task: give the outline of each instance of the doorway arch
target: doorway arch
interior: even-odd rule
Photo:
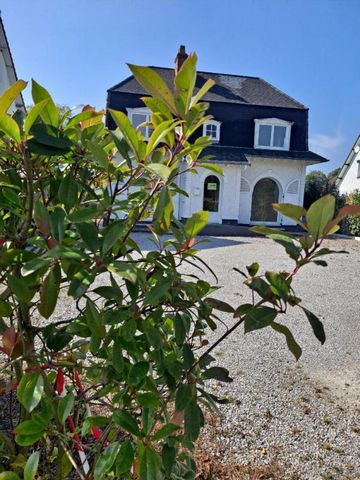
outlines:
[[[251,222],[277,223],[278,219],[278,214],[272,207],[272,203],[276,203],[279,201],[280,191],[278,183],[274,179],[266,177],[261,179],[255,184],[252,195],[251,214]]]

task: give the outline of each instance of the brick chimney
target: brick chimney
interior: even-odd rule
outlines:
[[[183,45],[181,45],[175,59],[175,73],[177,73],[180,69],[185,60],[187,59],[188,55],[185,50],[185,46]]]

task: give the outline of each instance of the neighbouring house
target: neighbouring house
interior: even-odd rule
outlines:
[[[348,194],[355,190],[360,190],[360,134],[351,149],[338,175],[335,183],[338,188],[340,194]]]
[[[303,201],[306,166],[327,161],[326,159],[308,150],[308,108],[276,88],[261,78],[229,74],[205,72],[197,72],[196,88],[200,89],[207,79],[212,78],[216,83],[206,95],[203,100],[209,102],[209,112],[213,117],[197,135],[209,135],[212,140],[212,145],[204,150],[204,155],[213,155],[212,161],[222,167],[224,175],[220,176],[201,168],[197,175],[186,173],[180,176],[180,187],[188,193],[189,197],[181,196],[175,199],[175,213],[178,219],[187,219],[197,210],[207,210],[209,214],[209,222],[228,224],[253,224],[292,225],[293,223],[273,210],[271,204],[275,202],[286,202],[302,205]],[[107,107],[127,113],[133,125],[139,127],[146,138],[149,133],[148,127],[140,126],[149,120],[150,112],[140,99],[147,94],[132,75],[108,90]],[[153,67],[170,87],[173,85],[174,68]],[[185,47],[181,46],[175,60],[177,70],[187,57]],[[107,114],[107,126],[113,129],[115,125],[110,115]]]
[[[17,76],[13,59],[7,38],[4,27],[0,11],[0,95],[8,88],[17,81]],[[13,113],[17,110],[25,111],[25,107],[23,99],[20,94],[15,100],[13,104],[10,108],[9,112]]]

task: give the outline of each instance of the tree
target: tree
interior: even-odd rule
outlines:
[[[335,199],[330,195],[321,198],[306,211],[303,207],[277,203],[274,208],[303,227],[310,234],[297,239],[286,233],[264,227],[254,228],[284,247],[294,264],[290,272],[260,271],[256,262],[239,272],[253,293],[253,303],[232,306],[211,296],[217,287],[201,279],[202,268],[209,268],[196,254],[195,237],[207,222],[207,212],[197,212],[183,224],[173,217],[173,196],[182,193],[177,184],[182,158],[186,160],[186,171],[202,168],[219,171],[213,164],[200,163],[199,155],[212,140],[203,136],[191,142],[192,134],[208,120],[206,103],[200,101],[213,84],[210,79],[195,94],[196,58],[194,54],[188,57],[175,77],[172,91],[152,69],[130,65],[136,80],[151,94],[143,100],[152,113],[152,133],[148,142],[122,112],[110,111],[118,127],[115,132],[108,131],[102,123],[103,113],[90,108],[62,115],[47,91],[33,80],[32,87],[34,106],[24,119],[8,116],[7,111],[14,99],[26,86],[26,82],[19,80],[0,97],[0,276],[2,288],[0,295],[0,330],[4,363],[1,368],[1,388],[12,402],[12,392],[16,392],[16,416],[11,416],[8,429],[1,428],[0,443],[2,467],[9,470],[0,473],[0,480],[32,480],[38,474],[44,479],[79,478],[83,480],[118,479],[133,477],[143,480],[195,478],[196,467],[191,454],[205,419],[204,410],[222,401],[206,389],[209,378],[231,383],[228,371],[219,365],[211,354],[217,346],[243,324],[245,333],[268,327],[282,335],[297,360],[301,354],[301,348],[284,322],[283,314],[291,307],[300,309],[321,344],[326,340],[322,322],[303,305],[293,288],[293,279],[305,264],[327,265],[320,257],[334,252],[321,248],[324,237],[337,230],[339,221],[348,214],[359,215],[360,206],[346,207],[335,215]],[[151,230],[156,247],[150,252],[143,252],[132,235],[136,223],[149,216],[153,214]],[[233,319],[233,325],[212,344],[206,339],[207,331],[216,329],[219,321],[217,311],[227,312]],[[71,306],[69,318],[54,319],[57,305],[65,302]],[[198,268],[199,276],[182,274],[182,266],[187,263]],[[120,195],[128,192],[126,200]]]
[[[323,196],[328,192],[328,178],[323,172],[318,170],[314,170],[306,175],[305,185],[304,206],[305,208],[309,208],[310,205],[318,199]]]

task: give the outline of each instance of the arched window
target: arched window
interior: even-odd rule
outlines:
[[[210,175],[205,179],[204,186],[203,210],[211,212],[219,212],[219,199],[220,183],[218,178],[214,175]]]
[[[272,203],[277,203],[279,199],[279,188],[276,182],[270,178],[263,178],[257,182],[254,188],[252,196],[251,221],[258,222],[277,222],[277,212],[272,207]]]

